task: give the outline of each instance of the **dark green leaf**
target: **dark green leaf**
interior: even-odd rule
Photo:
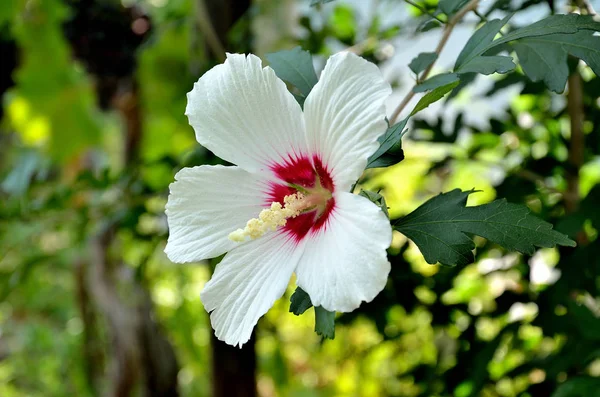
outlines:
[[[598,378],[580,376],[569,379],[558,387],[554,392],[551,397],[585,397],[597,395],[597,394],[600,389],[600,379]]]
[[[410,62],[409,67],[416,75],[418,75],[432,64],[437,58],[437,53],[433,52],[425,52],[420,54]]]
[[[327,339],[335,339],[335,312],[331,312],[319,306],[315,308],[315,332],[320,335]]]
[[[508,249],[530,254],[534,253],[535,247],[552,247],[557,245],[575,246],[575,242],[564,235],[552,229],[552,225],[533,216],[526,206],[508,203],[504,200],[497,200],[481,206],[466,207],[467,197],[475,191],[461,191],[457,189],[450,192],[439,195],[431,199],[411,213],[394,223],[394,228],[410,238],[419,248],[428,263],[434,264],[439,262],[444,265],[465,265],[473,261],[474,242],[464,233],[479,235]]]
[[[459,81],[459,76],[455,73],[443,73],[445,74],[440,74],[432,77],[426,80],[422,83],[414,87],[413,90],[416,93],[423,92],[447,85]]]
[[[323,4],[328,3],[333,1],[335,0],[312,0],[310,6],[315,6],[319,4]]]
[[[584,16],[577,14],[559,14],[550,16],[542,20],[525,27],[516,30],[496,40],[483,51],[481,53],[490,48],[497,45],[529,37],[543,36],[547,35],[563,33],[568,34],[572,34],[581,30],[600,31],[600,22],[595,22],[592,16]]]
[[[460,92],[475,80],[477,76],[477,73],[465,73],[460,75],[460,82],[458,86],[454,88],[450,94],[447,98],[446,101],[450,100],[457,96]]]
[[[391,166],[399,163],[404,160],[405,157],[402,148],[397,154],[384,153],[381,157],[369,162],[366,169],[373,168],[383,168]]]
[[[492,20],[486,23],[473,34],[464,47],[457,58],[454,69],[459,71],[464,64],[476,58],[485,52],[486,48],[491,44],[495,37],[501,29],[508,21],[512,15],[510,15],[502,20],[498,19]]]
[[[563,92],[568,78],[569,70],[567,62],[568,53],[585,61],[596,74],[600,76],[600,37],[593,35],[591,31],[582,31],[572,34],[556,34],[523,39],[513,44],[525,73],[533,82],[543,81],[550,90],[559,93]]]
[[[416,32],[426,32],[431,30],[437,28],[441,27],[443,25],[438,21],[434,19],[433,19],[424,22],[417,27]]]
[[[405,127],[408,121],[408,117],[390,127],[386,131],[378,140],[380,142],[380,146],[375,153],[369,157],[366,168],[382,167],[381,163],[377,163],[378,159],[388,152],[393,155],[400,156],[399,162],[402,160],[404,156],[402,151],[401,142]]]
[[[277,75],[281,79],[288,82],[293,85],[306,97],[317,82],[317,77],[312,62],[312,58],[309,52],[302,50],[299,46],[289,50],[266,54],[267,59]]]
[[[384,197],[380,194],[379,193],[366,190],[361,190],[358,195],[365,197],[378,206],[379,206],[389,219],[389,217],[388,208]]]
[[[306,97],[300,94],[298,94],[292,93],[292,94],[296,100],[300,105],[303,108]]]
[[[290,307],[289,311],[297,315],[301,315],[312,306],[311,300],[308,294],[303,290],[299,287],[297,287],[295,292],[292,295],[290,299]]]
[[[488,75],[494,73],[499,73],[503,74],[514,70],[516,66],[513,61],[512,57],[508,56],[479,56],[461,66],[456,72],[460,74],[465,73],[470,73],[474,72]]]
[[[421,98],[415,107],[410,116],[412,116],[422,110],[426,108],[431,104],[441,99],[442,98],[459,84],[459,81],[455,81],[451,83],[437,88],[429,92]]]
[[[576,303],[570,300],[567,304],[567,311],[576,319],[575,323],[581,334],[587,339],[600,341],[600,317],[591,311],[587,306]]]
[[[507,43],[515,41],[515,49],[526,74],[534,81],[543,80],[552,91],[563,92],[568,73],[566,62],[567,52],[594,65],[592,69],[598,74],[600,67],[599,49],[598,38],[593,36],[591,32],[600,30],[600,23],[595,21],[589,16],[583,16],[576,14],[567,15],[554,15],[528,26],[518,29],[495,40],[493,39],[510,18],[510,14],[503,20],[492,20],[481,27],[469,40],[459,55],[455,67],[455,72],[475,72],[487,74],[496,72],[505,73],[515,68],[507,57],[490,56],[482,57],[484,53]]]
[[[440,0],[438,6],[439,10],[445,14],[447,15],[451,15],[453,14],[462,8],[468,1],[469,0]]]

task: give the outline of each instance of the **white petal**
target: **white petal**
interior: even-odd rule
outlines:
[[[229,234],[239,228],[243,228],[248,220],[256,217],[265,205],[267,185],[258,177],[238,167],[212,166],[205,166],[190,168],[184,168],[175,175],[176,182],[170,184],[170,193],[166,209],[169,228],[169,236],[165,252],[173,262],[191,262],[218,256],[240,244],[227,239]]]
[[[217,266],[214,274],[201,293],[201,299],[207,311],[211,312],[210,319],[217,338],[229,344],[242,346],[250,337],[253,329],[260,317],[266,313],[283,294],[302,253],[303,245],[298,245],[284,233],[274,233],[247,243],[229,252]]]
[[[270,67],[262,68],[261,60],[254,55],[228,54],[225,63],[214,67],[200,78],[188,95],[188,103],[186,111],[190,124],[194,128],[198,142],[220,157],[249,171],[256,171],[267,168],[274,163],[282,163],[294,155],[299,156],[306,152],[306,144],[304,124],[301,108],[282,82]]]
[[[346,191],[360,176],[366,166],[368,157],[375,152],[379,145],[376,139],[386,131],[384,100],[391,94],[391,87],[384,79],[377,66],[354,54],[346,52],[337,54],[329,58],[319,80],[307,98],[304,105],[308,144],[312,153],[320,154],[324,163],[332,174],[337,190]]]
[[[391,243],[392,233],[389,221],[382,210],[365,198],[345,192],[335,195],[335,206],[326,226],[314,234],[307,234],[305,250],[296,271],[298,285],[308,293],[315,306],[321,306],[330,311],[348,312],[357,308],[362,301],[371,301],[385,286],[390,269],[386,251]]]

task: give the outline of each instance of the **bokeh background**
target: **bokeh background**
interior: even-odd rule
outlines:
[[[241,351],[216,342],[198,295],[217,262],[177,265],[169,262],[163,251],[168,233],[164,209],[173,175],[184,166],[221,163],[214,155],[198,145],[184,115],[187,93],[200,75],[223,59],[224,51],[263,54],[299,45],[311,52],[318,72],[330,54],[349,49],[378,64],[396,90],[388,103],[390,113],[415,80],[406,66],[417,53],[434,49],[442,31],[425,13],[401,0],[339,0],[311,7],[310,0],[4,0],[0,4],[0,331],[0,396],[356,396],[521,396],[600,397],[600,243],[598,239],[600,192],[600,80],[584,65],[573,62],[568,94],[554,94],[518,72],[505,76],[478,77],[413,120],[403,144],[406,160],[386,170],[368,170],[360,186],[385,194],[392,219],[408,213],[433,195],[455,188],[483,190],[469,198],[472,205],[503,197],[526,206],[580,243],[577,248],[540,249],[532,256],[511,253],[477,238],[477,263],[450,269],[425,263],[417,248],[398,233],[389,251],[392,270],[387,287],[374,301],[349,314],[337,315],[336,339],[323,341],[314,333],[312,308],[300,318],[288,313],[292,282],[286,294],[261,321],[251,342]],[[482,1],[479,16],[470,13],[454,33],[435,70],[446,71],[481,20],[516,12],[512,23],[519,27],[553,13],[577,9],[564,1]],[[435,11],[437,0],[416,1],[423,9]]]

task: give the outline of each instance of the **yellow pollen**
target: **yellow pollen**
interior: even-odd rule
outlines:
[[[235,242],[245,242],[246,238],[255,239],[262,236],[269,231],[274,231],[278,227],[285,226],[288,218],[294,218],[300,214],[306,208],[306,204],[302,202],[305,196],[301,193],[296,193],[284,197],[284,205],[278,202],[273,202],[269,209],[262,210],[257,218],[250,219],[247,223],[244,229],[238,229],[230,233],[228,238]]]

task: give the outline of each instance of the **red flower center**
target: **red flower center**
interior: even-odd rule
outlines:
[[[313,156],[311,161],[306,155],[298,158],[290,159],[284,163],[271,166],[272,171],[285,183],[271,183],[268,199],[268,206],[273,202],[278,202],[283,205],[285,197],[299,192],[305,195],[313,196],[317,204],[309,210],[303,212],[294,218],[289,218],[283,229],[298,242],[310,232],[315,232],[327,226],[328,219],[335,206],[335,200],[333,196],[334,184],[330,174],[318,156]]]

